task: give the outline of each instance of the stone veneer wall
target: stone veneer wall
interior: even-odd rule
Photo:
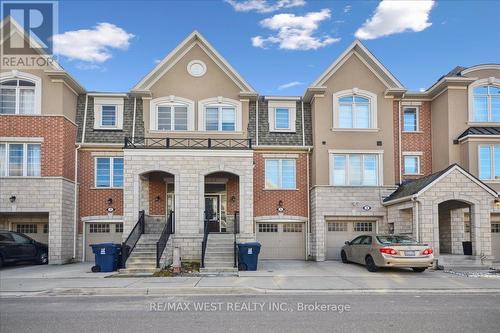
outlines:
[[[69,262],[73,256],[74,222],[74,183],[60,177],[53,177],[29,178],[0,178],[0,213],[44,212],[49,213],[49,264],[61,264]],[[16,201],[12,204],[9,199],[12,195],[16,196]]]
[[[386,209],[382,204],[382,200],[396,189],[393,187],[344,187],[322,186],[314,186],[311,191],[311,256],[317,261],[324,261],[326,257],[325,217],[329,217],[356,217],[367,217],[376,218],[379,232],[387,232],[387,214]],[[361,208],[366,205],[371,206],[370,210],[366,211]]]
[[[169,172],[174,175],[175,191],[175,234],[173,238],[173,244],[181,248],[182,259],[199,260],[201,252],[201,244],[203,229],[204,191],[205,175],[220,171],[238,174],[240,183],[240,233],[239,238],[243,241],[255,239],[253,228],[253,155],[251,151],[190,151],[186,150],[178,151],[149,151],[126,150],[124,158],[124,230],[123,237],[126,238],[137,221],[141,188],[141,183],[140,175],[153,170]]]

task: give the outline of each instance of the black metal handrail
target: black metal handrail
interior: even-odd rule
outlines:
[[[204,225],[204,234],[202,242],[202,247],[201,252],[202,250],[201,263],[201,268],[204,268],[205,266],[205,261],[206,249],[208,241],[209,229],[208,219],[205,216]]]
[[[156,267],[160,269],[160,263],[161,257],[164,251],[169,239],[170,235],[174,233],[174,211],[170,211],[165,227],[164,227],[159,239],[156,244]]]
[[[237,211],[235,211],[234,216],[234,224],[233,228],[234,240],[233,248],[234,266],[232,267],[237,268],[238,266],[238,258],[237,239],[237,233],[239,233],[239,212]]]
[[[145,228],[145,211],[141,210],[139,213],[139,217],[137,222],[127,238],[122,244],[122,256],[121,265],[124,269],[127,260],[135,247],[142,234],[144,234]]]
[[[163,138],[141,137],[124,137],[124,148],[127,149],[195,149],[244,150],[252,149],[252,139],[224,138],[173,138],[169,137]]]

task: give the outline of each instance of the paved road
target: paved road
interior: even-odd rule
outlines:
[[[87,297],[60,297],[0,298],[0,332],[48,332],[52,333],[83,332],[269,332],[429,332],[497,332],[500,325],[500,294],[480,295],[422,294],[344,295],[323,296],[224,296],[116,297],[99,296]],[[209,306],[206,311],[199,311],[200,306]],[[323,309],[315,307],[315,302],[324,305]]]

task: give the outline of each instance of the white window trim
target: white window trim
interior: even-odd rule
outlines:
[[[42,148],[40,142],[19,142],[14,141],[10,142],[0,142],[0,144],[6,145],[5,154],[5,163],[6,161],[5,170],[5,174],[0,174],[0,179],[1,177],[10,178],[20,178],[18,177],[27,178],[38,178],[42,177]],[[9,156],[10,151],[9,146],[11,144],[23,144],[23,174],[20,176],[10,176],[9,173],[10,162],[9,161],[10,157]],[[40,145],[40,175],[36,176],[27,176],[28,168],[28,145]]]
[[[495,122],[491,121],[485,122],[479,122],[475,121],[474,116],[474,88],[479,86],[490,85],[500,85],[500,78],[490,77],[475,81],[468,86],[468,113],[469,125],[475,124],[479,125],[484,124],[488,125],[495,124],[499,124],[500,122]],[[491,118],[491,105],[489,105],[488,110],[488,118],[492,119]]]
[[[477,176],[481,181],[494,182],[500,182],[500,179],[495,179],[495,167],[494,152],[494,148],[496,147],[500,147],[500,145],[490,144],[479,144],[477,150],[478,172]],[[481,166],[480,161],[480,148],[483,147],[488,147],[490,151],[490,165],[491,173],[490,178],[480,178],[480,170]]]
[[[233,133],[242,131],[242,104],[240,101],[220,96],[206,99],[198,101],[198,127],[199,131],[215,132],[220,133]],[[219,107],[228,106],[235,108],[235,131],[207,131],[205,121],[205,108],[210,106],[215,106]]]
[[[330,186],[343,187],[372,187],[381,186],[384,184],[383,175],[383,150],[339,150],[331,149],[328,150],[329,158],[329,182]],[[346,185],[334,185],[333,178],[333,155],[349,155],[354,154],[365,155],[369,154],[373,155],[377,155],[377,165],[378,169],[377,180],[377,185],[349,185],[347,180]],[[346,163],[346,168],[348,165]]]
[[[290,158],[269,158],[265,160],[264,181],[264,189],[267,190],[278,190],[283,191],[292,190],[292,191],[297,189],[297,166],[296,159]],[[289,160],[294,162],[295,179],[295,183],[293,188],[283,188],[282,185],[283,181],[282,176],[282,164],[283,160]],[[267,162],[269,161],[278,161],[278,177],[279,183],[277,188],[268,188],[267,185]]]
[[[356,88],[339,91],[333,94],[332,99],[333,104],[332,131],[372,131],[378,129],[377,118],[377,95],[371,92]],[[338,99],[343,96],[347,96],[349,95],[354,95],[364,97],[369,99],[370,103],[370,127],[366,128],[349,128],[339,127],[339,111],[340,111]]]
[[[94,189],[119,189],[124,187],[122,186],[114,186],[114,159],[124,159],[123,157],[117,156],[95,156],[94,159]],[[110,186],[97,186],[97,160],[103,158],[110,159]],[[124,180],[124,174],[123,176],[123,182]]]
[[[268,101],[268,112],[269,132],[279,132],[296,133],[296,101]],[[279,108],[288,109],[289,115],[289,127],[285,129],[281,129],[276,128],[276,109]]]
[[[16,80],[20,79],[23,80],[30,81],[35,84],[34,109],[34,114],[19,114],[19,103],[18,98],[16,92],[16,109],[15,114],[1,114],[4,115],[19,115],[26,116],[41,115],[42,88],[42,82],[41,78],[32,74],[27,73],[23,72],[19,72],[18,70],[11,70],[13,71],[0,73],[0,82],[11,80]]]
[[[421,173],[421,155],[413,154],[409,153],[407,154],[403,153],[403,167],[404,175],[420,175]],[[413,158],[417,158],[417,172],[415,173],[410,173],[406,171],[405,163],[405,159],[408,157]]]
[[[172,95],[167,96],[156,98],[150,101],[150,131],[171,132],[187,132],[173,129],[169,130],[158,130],[158,115],[157,111],[159,106],[177,106],[181,105],[187,107],[187,131],[195,131],[195,123],[194,110],[195,102],[189,99],[184,98]]]
[[[123,97],[94,97],[94,129],[103,130],[122,130],[123,128],[124,99]],[[102,126],[102,106],[115,106],[115,110],[116,116],[115,126]]]
[[[420,119],[420,106],[412,105],[407,105],[402,107],[402,120],[403,118],[402,131],[404,133],[415,133],[420,131],[420,123],[419,125]],[[413,131],[407,131],[404,126],[405,124],[404,120],[405,110],[407,109],[415,109],[416,119],[416,129]]]

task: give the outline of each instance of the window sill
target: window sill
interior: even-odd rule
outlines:
[[[92,128],[96,131],[123,131],[123,129],[121,128],[105,128],[101,127],[95,128],[96,127]]]
[[[271,133],[285,133],[283,134],[292,133],[296,133],[296,130],[288,129],[272,129],[268,131]]]
[[[378,128],[370,128],[366,129],[360,128],[332,128],[331,131],[334,132],[378,132],[381,130]]]
[[[262,190],[267,191],[296,191],[300,190],[296,188],[291,189],[287,189],[277,188],[275,189],[265,188]]]
[[[413,174],[413,173],[410,174],[404,173],[403,176],[423,176],[423,174],[421,173],[417,173]]]
[[[382,186],[383,185],[337,185],[331,184],[328,186],[336,187],[353,188],[364,188],[362,187],[374,188]]]
[[[89,189],[94,190],[123,190],[123,187],[92,187]]]
[[[402,131],[403,134],[423,134],[424,132],[425,131],[420,131],[420,130],[418,131]]]
[[[41,113],[27,114],[8,114],[0,113],[0,116],[42,116],[42,114]]]
[[[210,134],[223,134],[240,135],[245,133],[241,131],[217,131],[187,130],[188,131],[182,130],[150,130],[147,132],[151,133],[160,134],[169,134],[167,133],[173,134],[171,133],[180,134],[205,134],[203,133]]]
[[[500,183],[500,179],[480,179],[482,182],[487,183],[496,183],[496,184]]]
[[[41,179],[46,177],[40,176],[0,176],[0,179]]]
[[[478,122],[471,121],[467,122],[467,125],[472,126],[500,126],[500,122],[492,122],[494,121],[488,122]]]

